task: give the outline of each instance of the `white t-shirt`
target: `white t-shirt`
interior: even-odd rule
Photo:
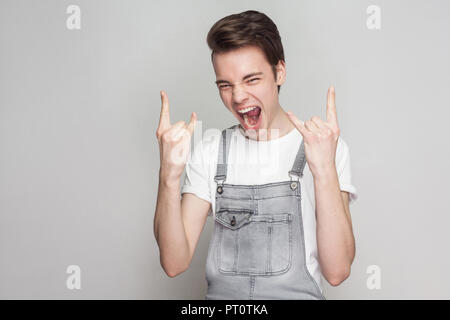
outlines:
[[[246,138],[240,128],[236,128],[231,135],[231,141],[228,153],[227,172],[225,183],[230,184],[251,185],[285,181],[291,181],[288,173],[292,167],[303,137],[297,129],[293,129],[282,137],[275,139],[258,141]],[[212,131],[208,130],[199,141],[193,144],[193,149],[189,156],[185,171],[185,179],[181,189],[181,193],[193,193],[198,197],[211,203],[210,217],[215,215],[215,198],[217,183],[213,180],[216,173],[221,132],[217,130]],[[307,267],[322,291],[322,277],[318,260],[316,236],[315,201],[313,176],[306,162],[303,172],[303,176],[300,181],[302,195],[301,204],[305,243],[306,259]],[[350,193],[350,204],[357,200],[357,192],[351,181],[351,174],[349,148],[343,139],[339,136],[335,160],[340,189]]]

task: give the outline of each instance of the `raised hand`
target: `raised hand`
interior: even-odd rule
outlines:
[[[318,116],[314,116],[308,121],[304,122],[300,120],[291,112],[286,112],[289,118],[302,135],[304,140],[305,154],[308,165],[313,175],[316,175],[330,169],[335,170],[335,161],[337,145],[340,132],[338,124],[335,102],[335,91],[333,85],[328,89],[326,115],[326,121],[321,120]]]
[[[171,125],[170,120],[169,103],[167,94],[163,91],[161,91],[161,109],[159,125],[156,132],[156,136],[158,140],[160,151],[160,178],[171,179],[180,179],[185,167],[190,148],[190,144],[197,120],[197,116],[195,112],[192,113],[189,124],[187,124],[183,121],[179,121]]]

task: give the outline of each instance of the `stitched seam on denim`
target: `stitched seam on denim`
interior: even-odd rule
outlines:
[[[231,270],[224,270],[220,264],[218,268],[221,273],[227,274],[238,275],[262,276],[267,275],[275,275],[282,274],[286,272],[291,268],[292,262],[292,223],[293,219],[291,219],[286,223],[282,223],[287,225],[288,227],[289,241],[289,255],[288,262],[285,268],[281,270],[268,272],[246,271],[238,271],[236,267]],[[235,246],[235,251],[237,251],[236,247]],[[236,235],[235,238],[237,237]],[[221,247],[220,250],[222,249]]]
[[[235,237],[235,249],[234,262],[232,270],[235,272],[237,271],[237,268],[239,256],[239,230],[240,232],[239,228],[236,233],[234,239]]]
[[[233,187],[233,189],[238,189],[240,188],[245,189],[250,189],[258,187],[259,188],[266,188],[274,186],[278,186],[285,185],[289,186],[292,181],[290,180],[284,180],[284,181],[268,183],[264,184],[255,184],[251,185],[233,184],[225,183],[221,186],[228,187]]]
[[[224,219],[217,218],[217,222],[221,224],[225,227],[232,230],[237,230],[244,226],[245,225],[249,223],[250,222],[246,222],[246,220],[243,220],[244,223],[242,223],[233,227],[226,221],[222,220]]]
[[[223,232],[224,227],[220,225],[218,241],[217,242],[217,249],[216,253],[217,255],[216,259],[217,263],[217,267],[221,268],[220,267],[221,263],[222,248],[222,244]]]
[[[270,222],[273,226],[273,224],[289,222],[291,218],[289,213],[278,213],[273,215],[269,214],[260,214],[254,215],[251,217],[250,222]]]
[[[255,278],[254,276],[250,276],[250,290],[249,299],[252,300],[253,300],[254,296]]]
[[[271,272],[272,273],[258,272],[250,272],[238,271],[240,272],[227,271],[220,268],[219,269],[221,273],[229,275],[234,275],[253,276],[266,276],[279,275],[285,273],[290,269],[291,265],[288,265],[286,268],[281,271]]]
[[[224,211],[228,212],[229,211],[244,212],[253,213],[254,210],[249,209],[237,208],[230,207],[226,206],[228,207],[223,206],[218,212],[217,210],[217,213],[224,212]]]
[[[225,194],[220,194],[219,195],[217,191],[215,198],[218,199],[223,198],[227,199],[248,200],[260,199],[269,198],[273,197],[273,192],[267,191],[264,192],[255,197],[254,193],[247,192],[242,196],[242,190],[233,189],[236,191],[234,193],[229,191],[225,192]],[[278,193],[275,197],[279,197],[286,196],[284,197],[295,196],[300,196],[301,194],[299,188],[292,190],[289,185],[285,190],[279,191],[273,191]],[[243,190],[249,190],[248,188]]]
[[[290,213],[277,213],[273,214],[254,214],[250,216],[248,220],[245,224],[241,223],[240,224],[240,225],[230,227],[230,225],[227,221],[229,220],[225,219],[224,219],[218,215],[216,215],[216,221],[232,230],[236,230],[245,225],[251,222],[270,222],[273,224],[289,222],[292,218]],[[241,220],[245,222],[247,220]]]
[[[286,272],[291,268],[292,264],[293,246],[292,226],[293,224],[294,216],[292,216],[292,219],[290,223],[289,224],[289,257],[288,266]]]
[[[295,158],[294,163],[290,172],[293,172],[301,175],[303,172],[304,167],[306,163],[306,156],[304,148],[304,140],[302,140],[299,147]]]
[[[303,265],[308,276],[310,280],[314,285],[319,295],[323,298],[324,298],[315,280],[310,273],[307,267],[306,262],[306,253],[304,236],[303,221],[301,205],[301,201],[297,201],[297,206],[299,209],[299,218],[300,232],[300,236],[301,244],[303,248]]]
[[[250,198],[244,198],[237,196],[238,197],[223,196],[219,197],[223,199],[234,200],[260,200],[269,199],[286,197],[290,197],[294,196],[296,197],[300,197],[300,195],[292,194],[288,194],[286,195],[272,196],[257,198],[254,199]]]
[[[216,213],[215,221],[216,219],[216,221],[229,229],[234,230],[240,229],[243,226],[247,224],[252,221],[249,219],[242,219],[237,225],[233,226],[231,226],[227,219],[223,219],[220,214],[220,212],[228,211],[232,211],[230,210],[226,210],[222,209],[222,210]],[[248,211],[246,210],[241,212],[247,212],[251,214],[253,213],[253,211]]]
[[[226,155],[228,150],[226,148],[227,144],[226,135],[226,131],[225,129],[222,133],[222,163],[220,164],[224,165],[224,176],[226,175],[227,159]],[[226,139],[223,139],[224,138]]]
[[[272,247],[272,224],[267,222],[268,232],[268,237],[267,242],[268,240],[267,247],[268,245],[267,256],[267,270],[265,270],[269,273],[271,272],[272,256]]]
[[[216,168],[216,174],[214,179],[223,180],[223,183],[226,179],[227,171],[227,163],[232,134],[234,132],[228,129],[234,129],[238,125],[233,125],[232,127],[226,128],[222,130],[220,138],[219,143],[218,162]],[[222,155],[222,160],[221,158]]]

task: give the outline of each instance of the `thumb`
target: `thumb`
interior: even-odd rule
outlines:
[[[287,112],[288,117],[290,120],[302,135],[303,135],[306,133],[306,129],[303,121],[298,119],[291,111]]]

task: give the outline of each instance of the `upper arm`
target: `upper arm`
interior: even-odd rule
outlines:
[[[203,229],[206,222],[207,217],[211,207],[211,203],[198,197],[192,193],[183,193],[181,203],[181,214],[189,249],[189,264],[190,264],[196,248],[201,233]]]

